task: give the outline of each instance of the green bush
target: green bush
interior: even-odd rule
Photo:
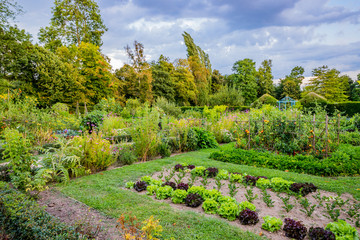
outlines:
[[[204,176],[204,173],[206,169],[207,168],[202,166],[199,166],[195,167],[195,168],[191,170],[191,174],[193,175],[200,176]]]
[[[230,182],[235,182],[242,183],[243,181],[243,176],[240,174],[231,173],[230,176]]]
[[[13,189],[7,184],[3,182],[0,182],[0,224],[6,235],[10,235],[10,239],[35,240],[46,240],[51,239],[64,240],[87,239],[85,236],[83,236],[77,232],[75,227],[67,226],[54,217],[49,214],[40,207],[38,205],[35,201],[31,200],[28,196]]]
[[[285,180],[279,177],[275,177],[271,179],[271,187],[274,191],[279,192],[285,192],[289,190],[289,188],[293,182]]]
[[[251,105],[251,107],[256,108],[261,108],[262,106],[267,104],[268,105],[276,106],[278,100],[272,96],[268,94],[264,94],[254,102]]]
[[[205,189],[202,194],[202,196],[204,200],[211,199],[217,200],[222,194],[218,190],[214,189],[208,190],[210,189]]]
[[[215,148],[219,146],[216,140],[214,135],[210,132],[202,128],[195,127],[193,128],[197,134],[197,140],[198,138],[197,146],[199,149],[214,148]]]
[[[256,186],[261,189],[266,189],[271,187],[271,184],[269,179],[261,178],[259,178],[256,182]]]
[[[120,103],[121,102],[115,102],[117,101],[113,98],[108,98],[110,99],[104,99],[100,100],[100,102],[94,106],[94,110],[98,110],[104,112],[110,113],[121,114],[121,112],[123,108]]]
[[[188,189],[188,193],[192,193],[192,194],[196,193],[200,195],[202,198],[203,196],[203,194],[205,190],[206,189],[202,186],[193,186]]]
[[[310,155],[299,155],[293,156],[283,155],[267,152],[259,152],[254,150],[234,149],[225,149],[211,154],[209,157],[218,161],[227,162],[238,164],[254,166],[281,170],[285,171],[286,170],[299,173],[305,173],[315,175],[326,176],[353,175],[360,174],[360,157],[358,157],[360,153],[360,147],[347,146],[345,151],[341,149],[345,146],[340,146],[338,150],[330,157],[322,160],[321,161]]]
[[[220,169],[216,177],[216,179],[224,180],[228,180],[229,178],[229,172],[227,170],[221,169]]]
[[[175,103],[169,101],[164,97],[158,97],[155,102],[154,107],[157,107],[163,110],[165,114],[170,115],[176,117],[178,117],[181,113],[181,109],[177,107]]]
[[[104,116],[104,112],[98,110],[94,110],[86,115],[82,120],[81,123],[81,129],[84,130],[88,131],[90,135],[93,132],[98,130],[102,124],[103,122]]]
[[[203,203],[202,207],[205,212],[205,213],[212,214],[216,214],[219,206],[219,203],[213,199],[206,199]]]
[[[235,87],[223,86],[219,91],[214,94],[210,96],[209,102],[210,106],[222,105],[233,106],[239,106],[243,105],[244,101],[244,99],[241,92],[237,89]]]
[[[160,186],[154,185],[149,185],[151,186],[147,186],[147,195],[154,195],[159,187]]]

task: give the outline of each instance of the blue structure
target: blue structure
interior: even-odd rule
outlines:
[[[280,110],[285,109],[285,111],[290,104],[291,107],[295,106],[295,105],[297,101],[293,99],[288,96],[287,96],[282,99],[278,101],[277,101],[279,109]]]

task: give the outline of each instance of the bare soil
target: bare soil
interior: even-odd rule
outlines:
[[[45,207],[45,210],[50,214],[58,218],[62,222],[69,225],[81,225],[80,228],[83,231],[96,231],[97,227],[100,230],[94,239],[103,240],[123,239],[116,228],[116,219],[110,218],[101,213],[78,201],[69,197],[65,196],[61,193],[53,189],[49,189],[51,190],[44,191],[39,194],[38,204]]]

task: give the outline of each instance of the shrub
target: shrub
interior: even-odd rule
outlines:
[[[239,208],[237,204],[232,202],[225,202],[221,204],[219,209],[218,210],[218,214],[222,217],[227,219],[230,221],[234,221],[239,215]]]
[[[196,207],[197,207],[202,204],[203,200],[203,198],[197,193],[188,193],[188,194],[185,199],[185,202],[186,206],[195,208]]]
[[[309,230],[309,234],[308,234],[310,239],[313,240],[334,240],[336,239],[334,233],[330,231],[320,227],[311,227]]]
[[[172,192],[172,196],[171,198],[172,202],[176,204],[183,203],[185,202],[185,198],[187,197],[188,193],[187,194],[186,190],[178,189]]]
[[[205,213],[212,214],[216,214],[217,212],[218,206],[219,208],[219,203],[213,199],[206,199],[203,203],[202,207],[205,212]]]
[[[204,172],[205,175],[207,175],[207,177],[212,178],[216,177],[219,171],[218,169],[214,167],[209,167],[211,168],[207,168]]]
[[[175,190],[171,187],[169,186],[165,186],[163,187],[158,187],[156,191],[156,198],[159,199],[166,199],[172,196],[172,192]]]
[[[214,135],[210,132],[202,128],[194,127],[195,128],[191,128],[197,133],[197,137],[198,141],[197,142],[197,146],[199,149],[214,148],[218,147],[219,146],[216,140]]]
[[[244,202],[240,202],[239,205],[239,210],[242,211],[246,209],[253,210],[251,211],[256,211],[256,206],[253,204],[247,201],[242,201]]]
[[[189,189],[189,185],[186,183],[180,183],[177,185],[177,189],[181,189],[187,191]]]
[[[356,229],[349,224],[345,221],[341,219],[336,222],[332,222],[326,225],[325,229],[330,231],[334,233],[336,237],[336,239],[342,239],[346,240],[349,239],[353,240],[357,240],[359,239],[359,235]]]
[[[317,188],[314,184],[310,183],[294,183],[288,188],[292,191],[296,193],[300,193],[301,191],[301,195],[304,196],[308,195],[309,193],[316,192]]]
[[[104,112],[98,110],[94,110],[86,115],[82,120],[81,123],[81,129],[88,131],[89,135],[90,134],[99,129],[103,122],[104,116]]]
[[[87,239],[86,237],[77,232],[75,227],[67,226],[54,217],[49,214],[34,201],[29,198],[30,197],[12,188],[7,184],[3,182],[0,182],[0,225],[2,226],[2,230],[12,239],[30,239],[45,240],[49,239],[68,240]]]
[[[272,232],[274,232],[280,230],[283,223],[284,222],[280,219],[275,217],[268,216],[265,216],[264,218],[263,216],[264,222],[262,225],[262,229]]]
[[[93,172],[104,170],[116,161],[115,157],[112,154],[111,145],[108,140],[102,138],[102,134],[94,132],[93,134],[89,135],[86,134],[82,137],[78,136],[73,139],[72,145],[79,148],[81,151],[76,154],[80,159],[81,165],[87,169],[91,170]]]
[[[154,195],[159,187],[160,186],[154,185],[149,185],[151,186],[147,186],[147,195]]]
[[[244,209],[246,210],[241,211],[239,217],[240,223],[244,225],[254,225],[259,222],[258,214],[254,211],[248,209]]]
[[[177,107],[175,103],[169,101],[164,97],[158,97],[155,102],[154,106],[159,108],[163,110],[165,114],[170,115],[176,117],[178,117],[181,113],[181,109]]]
[[[158,147],[158,151],[161,157],[163,158],[170,157],[171,155],[171,148],[169,144],[167,143],[169,142],[162,141],[159,145]]]
[[[230,87],[226,85],[222,87],[219,91],[214,94],[210,96],[209,102],[210,106],[222,105],[231,106],[239,106],[243,105],[244,101],[244,99],[240,91],[234,87]]]
[[[94,110],[98,110],[104,112],[111,113],[120,114],[122,110],[122,105],[113,98],[109,98],[107,99],[101,99],[99,103],[98,103],[94,106]]]
[[[300,221],[296,221],[292,219],[288,218],[285,218],[285,224],[283,230],[285,231],[285,235],[290,238],[293,238],[297,240],[301,240],[304,239],[307,233],[307,229]]]
[[[145,181],[139,181],[134,184],[134,189],[139,192],[146,190],[148,185],[147,184]]]
[[[268,94],[264,94],[254,102],[251,105],[252,108],[261,108],[262,106],[267,104],[268,105],[276,106],[278,100],[272,96]]]
[[[137,161],[138,160],[131,147],[131,146],[126,145],[121,148],[115,147],[113,148],[115,152],[115,157],[116,161],[122,165],[130,165]]]

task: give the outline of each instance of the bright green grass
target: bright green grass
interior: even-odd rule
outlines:
[[[222,220],[210,217],[190,211],[179,211],[175,210],[168,204],[160,201],[154,200],[147,196],[121,189],[127,181],[134,181],[145,175],[150,175],[155,172],[159,171],[164,167],[171,167],[178,163],[190,163],[196,165],[211,166],[226,169],[230,171],[245,172],[252,175],[272,177],[280,177],[297,182],[312,182],[320,188],[329,191],[340,193],[348,192],[358,199],[360,198],[360,177],[351,177],[325,178],[303,174],[284,172],[271,169],[258,168],[215,161],[207,158],[213,150],[212,149],[182,154],[174,157],[146,162],[147,163],[136,164],[76,179],[67,184],[58,184],[57,187],[61,192],[78,200],[112,217],[117,218],[123,213],[130,212],[142,220],[154,215],[154,217],[160,219],[161,224],[164,228],[163,235],[164,239],[174,237],[177,239],[261,239],[258,236],[248,232],[244,232],[236,227],[229,224],[227,220]]]

